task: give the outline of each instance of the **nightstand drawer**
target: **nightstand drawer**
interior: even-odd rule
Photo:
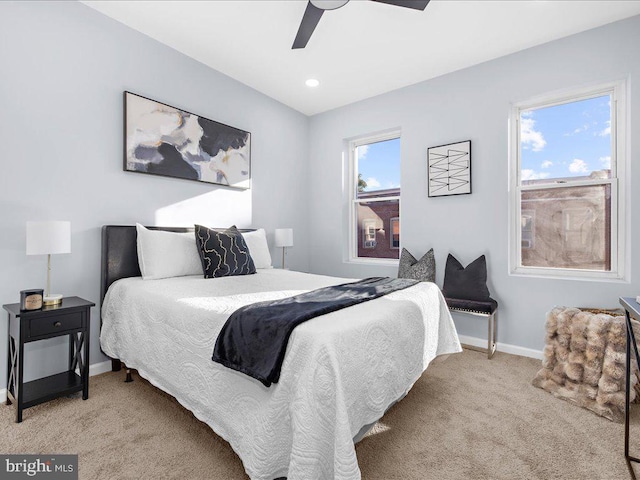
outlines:
[[[76,329],[80,328],[82,325],[82,312],[77,312],[71,313],[47,316],[42,318],[36,318],[29,321],[29,337],[38,337],[44,335],[49,335]]]

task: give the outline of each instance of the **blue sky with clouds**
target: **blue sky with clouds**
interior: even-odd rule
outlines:
[[[366,192],[400,187],[400,139],[398,138],[361,146],[357,149],[358,172],[367,183]]]
[[[521,180],[537,180],[588,176],[591,172],[610,168],[611,156],[611,118],[610,95],[522,112],[520,120],[521,134]],[[358,172],[367,183],[366,192],[400,187],[400,138],[365,145],[358,147]]]
[[[559,105],[521,112],[520,120],[521,146],[521,180],[534,180],[584,176],[588,176],[591,172],[610,168],[611,156],[611,132],[610,95]]]

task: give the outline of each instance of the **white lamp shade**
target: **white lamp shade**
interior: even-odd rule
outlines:
[[[289,228],[285,229],[275,229],[275,247],[293,247],[293,229]]]
[[[26,255],[57,254],[70,253],[70,221],[57,221],[35,222],[30,221],[26,223]]]

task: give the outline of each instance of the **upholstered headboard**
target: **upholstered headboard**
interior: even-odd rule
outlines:
[[[138,262],[136,226],[132,225],[104,225],[102,229],[102,249],[101,272],[101,304],[110,285],[117,280],[130,277],[141,276]],[[153,226],[145,228],[153,230],[160,230],[174,232],[194,232],[194,227],[159,227]],[[238,229],[242,232],[253,231],[250,229]]]

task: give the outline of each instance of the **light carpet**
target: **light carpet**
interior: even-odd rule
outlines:
[[[624,425],[613,423],[532,386],[530,382],[541,365],[541,361],[498,352],[491,361],[484,354],[466,350],[428,368],[404,400],[394,406],[356,447],[363,479],[602,479],[630,479],[623,455]],[[156,479],[165,478],[230,480],[247,478],[240,461],[229,445],[174,400],[136,375],[133,383],[124,383],[124,371],[90,378],[90,398],[84,402],[78,396],[59,399],[25,410],[23,423],[16,425],[14,406],[0,406],[0,453],[78,453],[80,479]],[[633,405],[632,413],[632,453],[640,454],[640,406]]]

